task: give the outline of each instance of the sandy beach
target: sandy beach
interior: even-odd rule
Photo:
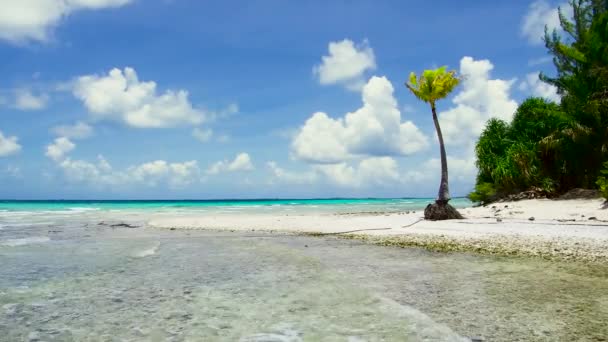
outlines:
[[[150,227],[161,228],[247,231],[264,231],[313,235],[333,235],[364,240],[377,244],[401,246],[414,246],[443,251],[469,251],[487,254],[532,256],[552,259],[575,260],[594,262],[608,261],[608,211],[604,209],[604,201],[600,199],[571,200],[527,200],[494,204],[484,207],[476,207],[459,209],[467,219],[435,222],[425,221],[421,210],[392,213],[373,212],[363,213],[290,215],[286,214],[266,214],[248,215],[236,214],[204,215],[191,213],[185,214],[156,214],[148,223]]]

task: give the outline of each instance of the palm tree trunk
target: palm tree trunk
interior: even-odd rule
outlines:
[[[447,159],[444,142],[436,111],[435,105],[433,102],[431,105],[432,109],[433,119],[437,134],[439,142],[440,147],[441,165],[441,180],[437,198],[436,202],[439,204],[447,204],[451,198],[449,193],[448,174]]]

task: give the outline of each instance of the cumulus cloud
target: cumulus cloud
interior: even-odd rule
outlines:
[[[138,166],[132,167],[127,170],[128,178],[132,179],[137,182],[147,184],[151,186],[155,186],[163,180],[168,182],[171,187],[177,188],[185,186],[191,183],[195,179],[200,179],[200,170],[197,161],[194,160],[181,163],[169,163],[163,160],[156,160],[156,161],[145,163]]]
[[[102,155],[98,155],[96,163],[83,160],[72,159],[68,154],[77,146],[65,137],[56,138],[53,143],[48,145],[46,155],[57,164],[68,181],[78,183],[86,183],[97,187],[110,186],[143,185],[153,187],[163,183],[172,188],[180,188],[201,180],[201,171],[196,160],[172,163],[162,160],[158,160],[131,166],[121,170],[115,170],[111,165]]]
[[[528,39],[529,43],[537,45],[543,42],[545,26],[550,32],[560,28],[559,12],[558,7],[554,7],[545,0],[537,0],[530,5],[528,11],[524,17],[522,22],[521,31],[522,36]],[[560,6],[563,10],[567,11],[566,14],[569,15],[571,11],[570,7],[566,2]]]
[[[551,101],[559,103],[561,100],[561,96],[557,92],[557,88],[540,80],[539,73],[529,73],[526,77],[519,85],[519,90],[530,93],[532,96],[544,98]]]
[[[18,142],[18,138],[15,136],[5,136],[1,130],[0,133],[0,157],[4,157],[18,153],[21,149],[21,145]]]
[[[0,32],[0,39],[15,43],[19,43],[27,41],[45,41],[49,39],[53,30],[60,22],[64,18],[77,11],[84,10],[92,10],[124,6],[134,0],[21,0],[17,1],[13,0],[0,0]]]
[[[491,79],[490,73],[495,66],[488,60],[475,60],[470,57],[463,57],[460,63],[460,73],[464,78],[460,90],[453,99],[454,107],[440,113],[439,116],[443,135],[446,143],[453,145],[472,145],[481,133],[486,122],[493,117],[510,121],[517,108],[517,102],[511,98],[510,92],[515,80]]]
[[[428,147],[428,138],[410,121],[401,122],[401,114],[393,94],[394,90],[392,85],[386,77],[372,77],[364,87],[362,93],[363,107],[340,118],[334,119],[322,112],[314,113],[300,129],[292,141],[292,153],[295,158],[309,162],[325,164],[338,163],[360,156],[371,156],[375,157],[413,154]]]
[[[343,187],[354,188],[377,186],[386,186],[390,184],[398,184],[400,181],[397,163],[392,157],[373,157],[360,160],[358,164],[343,163],[326,165],[316,165],[315,168],[327,178],[332,184]]]
[[[402,182],[399,172],[397,163],[392,157],[373,157],[361,159],[357,162],[345,162],[334,164],[323,164],[313,165],[303,171],[290,171],[280,167],[275,161],[267,162],[267,166],[271,173],[272,181],[287,184],[311,184],[324,182],[330,185],[345,188],[363,188],[394,185]]]
[[[352,90],[359,90],[364,84],[363,76],[366,71],[375,70],[376,66],[374,52],[366,40],[360,44],[356,44],[347,38],[341,41],[329,43],[329,55],[323,56],[321,64],[317,65],[313,67],[313,73],[319,80],[321,85],[341,84]]]
[[[30,89],[16,89],[15,92],[15,100],[14,107],[21,110],[29,110],[27,111],[44,109],[47,105],[49,98],[47,94],[42,94],[36,95],[32,93]]]
[[[278,165],[275,161],[271,161],[266,164],[271,173],[273,179],[280,182],[290,184],[311,184],[316,182],[318,178],[318,173],[313,170],[302,172],[298,172],[290,171],[286,170]]]
[[[207,174],[212,175],[218,174],[222,172],[226,172],[247,171],[254,169],[251,159],[248,153],[240,153],[231,161],[227,160],[219,161],[211,165],[206,171]]]
[[[202,129],[197,127],[195,128],[194,128],[192,132],[192,136],[199,141],[204,143],[209,141],[213,136],[213,131],[210,129]]]
[[[73,87],[73,95],[82,101],[94,118],[98,120],[111,120],[120,121],[130,126],[140,128],[163,128],[184,125],[197,125],[203,122],[206,114],[203,110],[194,108],[188,98],[188,92],[184,90],[168,90],[161,94],[157,94],[157,84],[152,81],[140,81],[135,70],[127,67],[123,70],[115,68],[106,75],[88,75],[77,78]]]
[[[448,156],[448,167],[450,180],[460,182],[473,182],[477,173],[477,168],[475,164],[476,157],[472,156],[468,156],[463,158]],[[437,186],[439,183],[441,166],[439,158],[431,158],[423,164],[419,171],[423,174],[437,179]]]
[[[55,161],[58,162],[64,159],[67,154],[74,149],[76,145],[72,141],[66,137],[60,137],[55,139],[53,143],[47,145],[45,155]]]
[[[52,130],[56,135],[74,139],[84,139],[90,137],[93,133],[93,128],[86,123],[79,121],[72,125],[62,125],[54,127]]]

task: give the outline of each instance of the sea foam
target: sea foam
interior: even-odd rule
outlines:
[[[14,239],[0,240],[0,246],[16,247],[21,246],[28,245],[45,243],[51,240],[49,239],[51,238],[44,236],[41,236],[37,237],[30,237],[26,238]]]
[[[152,247],[132,253],[131,256],[135,258],[142,258],[156,254],[160,246],[160,242],[156,242]]]

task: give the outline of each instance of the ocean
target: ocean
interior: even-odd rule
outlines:
[[[345,341],[549,341],[598,340],[607,336],[608,272],[606,268],[574,263],[552,262],[540,259],[495,257],[458,253],[436,253],[420,249],[383,247],[334,237],[317,237],[248,232],[155,229],[146,225],[147,218],[160,212],[201,212],[252,215],[269,212],[315,214],[365,212],[420,211],[429,199],[327,199],[317,200],[161,201],[0,201],[0,341],[227,341],[258,342]],[[108,222],[128,222],[139,228],[112,227]],[[456,206],[470,205],[465,199],[454,199]]]
[[[399,198],[389,199],[367,198],[345,199],[268,199],[184,200],[24,200],[20,201],[6,200],[0,200],[0,212],[5,211],[63,211],[70,210],[75,212],[85,210],[136,210],[157,211],[180,210],[207,211],[222,212],[229,211],[233,213],[243,212],[251,214],[257,211],[266,213],[271,212],[332,213],[355,212],[393,212],[424,209],[427,204],[433,202],[433,199],[423,198]],[[465,198],[454,198],[450,203],[458,208],[469,207],[473,203]]]

